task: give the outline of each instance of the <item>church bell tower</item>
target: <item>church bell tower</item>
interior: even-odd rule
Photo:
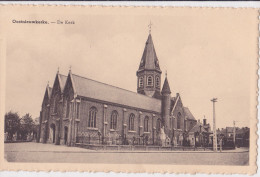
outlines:
[[[144,95],[160,99],[161,97],[160,91],[161,83],[161,72],[158,59],[155,50],[151,34],[151,30],[150,30],[147,41],[146,42],[144,50],[139,67],[139,68],[136,73],[137,77],[137,92]]]

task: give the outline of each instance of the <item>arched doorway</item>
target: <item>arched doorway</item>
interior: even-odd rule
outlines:
[[[51,142],[54,143],[55,143],[55,124],[51,124],[50,129],[50,134]]]
[[[68,133],[68,127],[66,125],[64,128],[64,144],[67,145]]]

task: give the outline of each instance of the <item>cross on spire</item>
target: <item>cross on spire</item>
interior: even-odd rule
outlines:
[[[70,64],[69,68],[69,72],[71,72],[71,70],[72,66]]]
[[[148,26],[149,28],[149,34],[151,34],[151,29],[152,25],[151,20]]]
[[[165,76],[166,78],[167,76],[167,71],[166,69]]]

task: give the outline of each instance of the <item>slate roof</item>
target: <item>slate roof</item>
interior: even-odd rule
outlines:
[[[170,87],[166,76],[163,86],[162,91],[162,93],[166,93],[170,94],[171,92]]]
[[[195,118],[190,111],[188,107],[183,107],[183,110],[184,112],[187,117],[187,119],[192,120],[197,120]]]
[[[150,33],[146,42],[144,50],[139,67],[139,70],[145,69],[152,70],[156,69],[157,70],[160,72],[161,72],[159,65],[159,63],[155,50],[154,45],[153,43],[151,34]]]
[[[61,88],[61,92],[63,92],[65,85],[66,84],[67,76],[60,74],[58,74],[59,78],[60,88]]]
[[[161,111],[161,100],[153,98],[140,94],[120,88],[103,83],[90,79],[80,76],[73,74],[71,74],[72,78],[72,82],[74,89],[74,90],[78,96],[81,96],[94,99],[105,101],[112,103],[115,103],[131,107],[138,108],[146,110],[148,110],[160,113]]]

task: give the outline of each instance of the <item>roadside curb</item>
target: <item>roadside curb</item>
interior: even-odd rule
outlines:
[[[44,152],[61,153],[210,153],[214,154],[215,153],[245,153],[250,151],[233,151],[229,152],[229,151],[220,152],[204,151],[100,151],[90,150],[88,151],[5,151],[8,152]]]

